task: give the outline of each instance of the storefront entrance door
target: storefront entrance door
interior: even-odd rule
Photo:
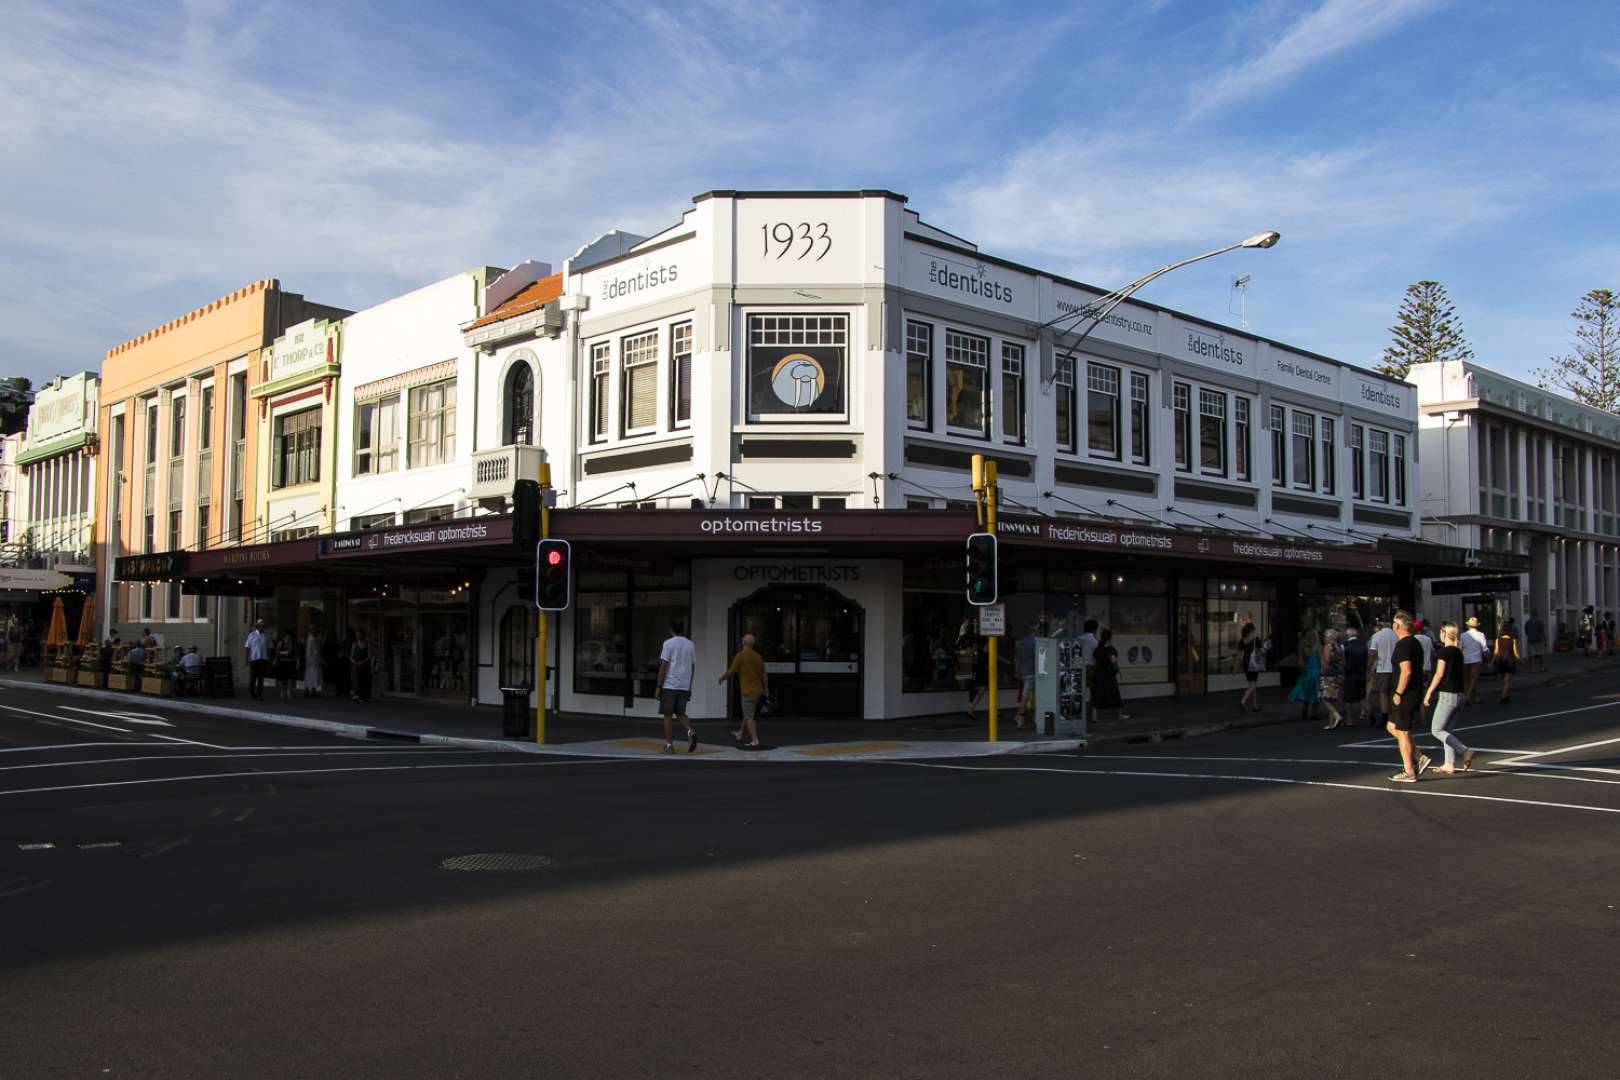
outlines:
[[[755,635],[757,648],[765,658],[776,715],[781,717],[854,719],[862,716],[862,658],[864,654],[863,609],[832,589],[821,587],[775,586],[757,592],[734,605],[731,612],[731,640],[734,646],[746,632]]]
[[[1206,653],[1205,648],[1205,601],[1201,598],[1182,598],[1177,600],[1175,654],[1177,691],[1182,697],[1205,694]]]

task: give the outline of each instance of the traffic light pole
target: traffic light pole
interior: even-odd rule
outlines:
[[[998,741],[998,685],[999,681],[998,654],[999,635],[991,635],[988,645],[988,664],[989,682],[988,705],[989,718],[988,741],[993,743]],[[984,465],[986,508],[986,531],[994,535],[996,531],[997,495],[997,471],[995,460],[987,460]],[[999,602],[999,567],[997,571]]]
[[[539,744],[545,744],[547,674],[546,662],[548,631],[548,611],[538,610],[537,654],[536,659],[536,684],[538,689],[536,711],[536,732],[535,741]],[[544,540],[549,539],[549,494],[551,483],[549,463],[542,462],[539,466],[540,506],[539,539]],[[538,565],[535,572],[540,573]]]

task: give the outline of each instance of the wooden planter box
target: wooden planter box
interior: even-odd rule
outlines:
[[[88,687],[96,687],[105,685],[101,680],[101,673],[93,669],[79,668],[77,675],[77,685]]]
[[[61,667],[53,666],[45,669],[46,681],[65,684],[69,681],[67,669]]]
[[[147,694],[163,696],[171,695],[171,681],[165,676],[142,675],[140,691]]]
[[[138,688],[132,685],[135,681],[133,677],[126,673],[110,673],[107,678],[107,688],[126,691]]]

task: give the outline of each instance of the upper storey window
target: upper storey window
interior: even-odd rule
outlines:
[[[813,313],[809,314],[756,314],[748,317],[748,419],[755,422],[835,422],[848,420],[847,388],[849,341],[849,318],[846,314]]]

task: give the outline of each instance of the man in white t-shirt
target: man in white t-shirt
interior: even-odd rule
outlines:
[[[699,739],[686,712],[691,694],[695,661],[695,649],[692,642],[686,637],[684,620],[676,619],[670,622],[670,637],[663,643],[658,671],[657,690],[665,737],[665,753],[673,753],[672,718],[678,715],[685,729],[689,754],[695,751]]]
[[[1097,634],[1098,624],[1097,620],[1089,619],[1083,623],[1083,631],[1077,641],[1080,646],[1086,703],[1086,716],[1088,724],[1095,721],[1095,709],[1092,703],[1092,695],[1094,671],[1094,653],[1099,643]]]
[[[1466,621],[1466,629],[1459,639],[1459,645],[1463,656],[1465,677],[1464,704],[1473,705],[1475,689],[1482,667],[1484,656],[1489,646],[1486,637],[1480,629],[1478,618],[1470,616]]]
[[[1369,700],[1372,727],[1380,727],[1382,718],[1387,717],[1391,710],[1391,683],[1394,650],[1399,638],[1387,622],[1379,619],[1379,627],[1368,643],[1369,685]]]

